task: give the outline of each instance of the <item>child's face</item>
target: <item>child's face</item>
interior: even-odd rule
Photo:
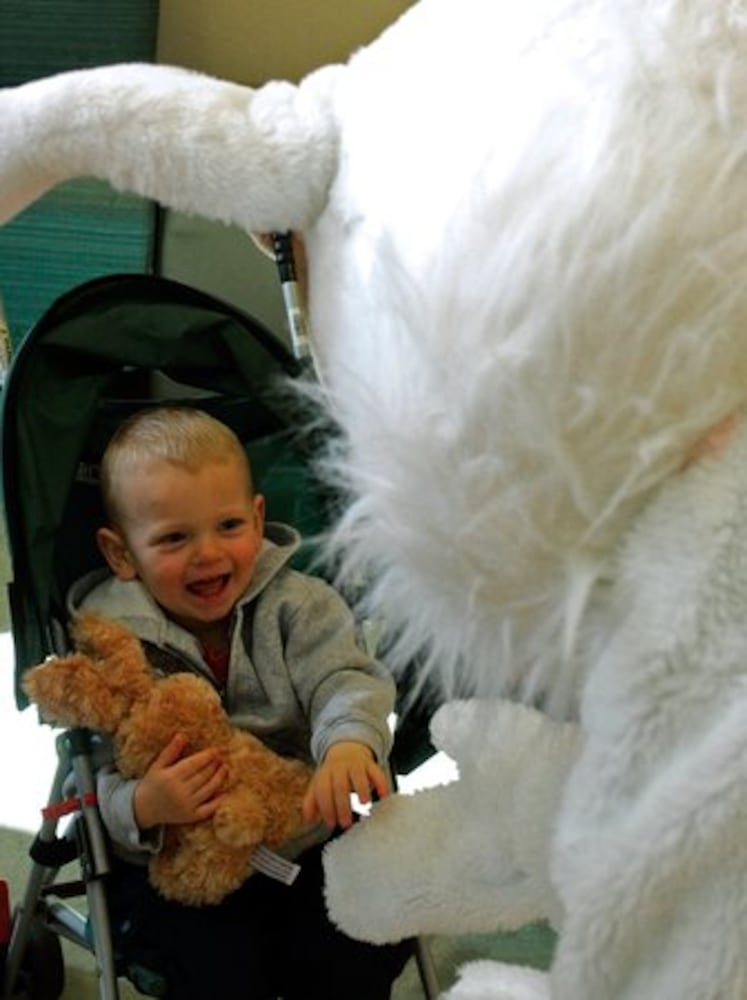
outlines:
[[[229,616],[235,604],[250,583],[262,541],[264,521],[264,503],[261,495],[250,496],[244,468],[236,461],[211,462],[195,473],[160,460],[147,465],[118,486],[118,502],[123,521],[121,534],[103,528],[98,537],[111,568],[123,580],[138,578],[170,618],[198,636]],[[119,556],[107,551],[106,534],[114,547],[119,539]]]

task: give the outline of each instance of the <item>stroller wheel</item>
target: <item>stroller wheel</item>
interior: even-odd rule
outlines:
[[[64,990],[65,974],[61,942],[58,936],[39,919],[34,919],[31,924],[28,941],[23,957],[17,990],[13,992],[22,1000],[58,1000]]]

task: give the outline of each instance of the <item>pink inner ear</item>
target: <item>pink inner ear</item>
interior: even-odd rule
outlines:
[[[732,413],[728,415],[715,425],[701,438],[691,448],[682,467],[686,468],[705,457],[716,457],[728,446],[737,430],[738,422],[736,414]]]

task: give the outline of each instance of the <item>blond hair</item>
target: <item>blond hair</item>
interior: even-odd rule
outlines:
[[[237,436],[224,424],[201,410],[184,406],[166,405],[141,410],[127,418],[117,429],[107,445],[101,462],[100,475],[101,494],[107,518],[115,525],[122,518],[117,499],[117,485],[123,476],[145,463],[161,460],[194,472],[207,463],[239,462],[245,468],[249,495],[254,494],[249,460]]]

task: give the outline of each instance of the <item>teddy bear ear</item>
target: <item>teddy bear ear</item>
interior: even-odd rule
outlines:
[[[153,674],[139,638],[124,624],[95,612],[85,612],[76,616],[71,627],[71,635],[77,650],[90,659],[92,669],[96,670],[100,684],[113,691],[120,691],[122,697],[127,696],[128,703],[144,694],[153,683]]]
[[[23,681],[23,687],[31,702],[36,704],[44,721],[67,726],[79,726],[107,730],[114,725],[126,710],[130,700],[110,689],[105,680],[103,671],[85,654],[77,653],[66,657],[52,658],[28,671]]]
[[[247,231],[304,230],[323,207],[336,166],[337,142],[331,96],[343,67],[337,66],[316,71],[298,85],[274,81],[257,90],[173,67],[144,64],[125,64],[64,73],[0,91],[1,142],[0,147],[0,221],[9,218],[56,184],[75,177],[90,176],[108,181],[117,189],[137,193],[175,209],[238,225]]]

